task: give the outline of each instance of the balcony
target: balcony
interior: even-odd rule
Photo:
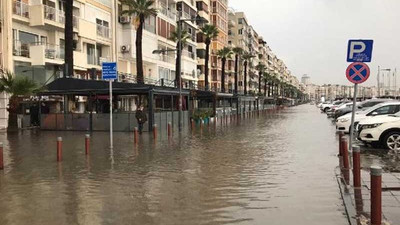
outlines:
[[[182,50],[182,55],[188,57],[192,59],[195,59],[195,54],[192,52],[190,52],[186,50],[184,50],[183,52]]]
[[[23,43],[17,40],[13,41],[13,55],[16,56],[25,57],[29,58],[30,56],[30,51],[29,44],[27,43]]]
[[[159,54],[159,60],[167,63],[174,64],[176,61],[174,56],[166,55],[161,54],[160,56]]]
[[[158,8],[160,13],[166,16],[174,21],[176,21],[177,11],[173,8],[176,6],[171,7],[167,7],[167,5],[161,2],[158,3]]]
[[[95,55],[87,55],[87,64],[91,65],[100,66],[101,66],[103,62],[110,62],[112,58],[105,56],[96,57]]]
[[[30,19],[30,25],[33,26],[44,26],[45,24],[56,27],[62,29],[64,29],[65,25],[65,12],[61,10],[59,10],[51,6],[40,4],[36,4],[38,5],[31,5],[29,11],[31,15],[43,15],[43,17],[39,16],[31,16]],[[77,29],[79,26],[79,19],[77,16],[73,16],[73,27]]]
[[[108,39],[110,38],[110,31],[109,27],[108,27],[101,25],[97,24],[97,35]]]
[[[65,56],[65,49],[60,46],[57,45],[47,44],[45,46],[45,57],[46,59],[55,60],[64,60]]]
[[[21,16],[27,18],[29,18],[29,5],[22,2],[14,1],[13,4],[13,14]]]

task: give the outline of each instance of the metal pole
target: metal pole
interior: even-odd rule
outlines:
[[[352,145],[354,129],[354,125],[355,113],[356,106],[357,90],[358,84],[355,84],[354,87],[353,104],[351,120],[350,139],[349,137],[349,149],[351,152],[352,148]]]
[[[378,97],[380,97],[380,66],[378,66],[377,82],[378,90]]]
[[[109,105],[110,113],[110,149],[113,149],[113,114],[112,109],[113,111],[112,102],[112,79],[110,79],[109,82],[109,97],[110,103],[109,101],[110,107]]]
[[[179,98],[178,102],[179,104],[179,108],[178,117],[179,115],[178,122],[179,133],[182,129],[182,99],[181,80],[181,62],[182,64],[181,55],[182,51],[181,34],[182,36],[181,12],[179,12],[178,15],[178,25],[177,29],[178,35],[178,44],[177,55],[179,62],[177,66],[176,71],[177,75],[179,75],[178,85],[179,93]]]

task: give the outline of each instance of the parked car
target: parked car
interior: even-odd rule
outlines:
[[[334,111],[334,113],[333,117],[336,119],[352,111],[352,108],[353,104],[351,101],[350,103],[346,103],[339,107]],[[358,106],[358,104],[361,104],[359,103],[357,103],[357,108]]]
[[[400,112],[393,115],[378,116],[361,120],[357,127],[357,138],[363,142],[368,144],[375,145],[380,145],[392,150],[399,151],[400,149]]]
[[[381,103],[391,101],[395,101],[391,99],[370,99],[372,100],[368,100],[358,103],[357,102],[357,106],[356,111],[365,110],[366,110],[376,105]],[[335,111],[335,115],[334,118],[336,119],[351,112],[352,112],[352,103],[348,103],[348,107],[340,108]]]
[[[326,103],[322,104],[321,108],[320,106],[321,111],[325,112],[325,113],[329,111],[332,107],[337,107],[337,106],[342,104],[344,102],[342,101],[335,101],[332,103]]]
[[[394,114],[400,111],[400,102],[396,101],[390,101],[388,102],[382,103],[374,106],[366,110],[358,111],[356,112],[354,120],[354,126],[356,127],[360,120],[366,119],[368,117],[383,115]],[[337,131],[345,131],[343,132],[348,133],[350,132],[351,120],[351,115],[350,113],[340,117],[336,120],[336,127]]]

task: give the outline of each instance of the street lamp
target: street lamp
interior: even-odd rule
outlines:
[[[391,69],[388,68],[384,69],[380,69],[380,66],[378,66],[378,70],[377,81],[378,85],[377,83],[378,89],[378,97],[380,97],[380,92],[381,94],[380,87],[380,71],[389,71],[390,74]]]

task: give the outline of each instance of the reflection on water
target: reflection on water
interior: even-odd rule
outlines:
[[[160,142],[154,143],[149,136],[143,135],[138,146],[134,146],[132,134],[116,133],[114,152],[109,151],[107,133],[93,133],[90,157],[85,157],[84,146],[84,133],[24,131],[18,135],[1,134],[0,138],[5,144],[6,169],[0,173],[0,224],[222,224],[347,224],[334,172],[337,162],[337,147],[333,127],[315,107],[309,105],[288,109],[283,112],[260,119],[246,120],[239,125],[233,124],[207,128],[201,133],[182,135],[168,141],[165,134],[159,134]],[[63,136],[63,163],[56,163],[56,136]]]

